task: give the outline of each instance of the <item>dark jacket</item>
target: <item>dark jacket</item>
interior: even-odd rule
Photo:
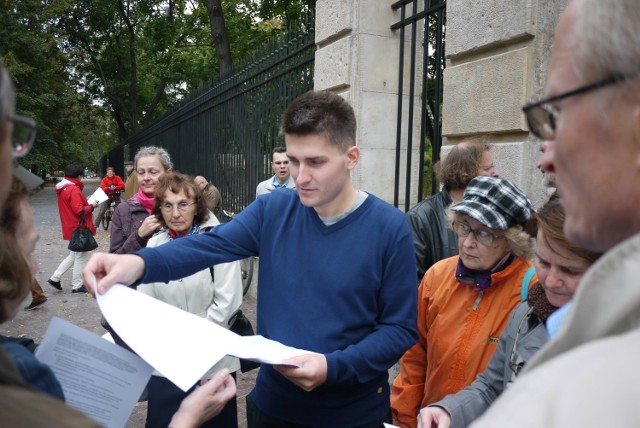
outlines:
[[[422,280],[425,273],[433,264],[441,260],[458,254],[458,235],[447,226],[446,215],[446,209],[453,201],[445,188],[438,193],[422,201],[405,214],[411,226],[416,259],[418,281]]]
[[[137,232],[145,218],[150,215],[143,206],[139,204],[134,197],[124,203],[119,204],[114,213],[112,220],[111,238],[109,251],[110,253],[129,254],[146,247],[147,240],[138,237]]]

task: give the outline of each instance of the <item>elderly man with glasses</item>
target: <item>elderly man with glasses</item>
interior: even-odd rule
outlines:
[[[587,271],[554,339],[530,362],[519,379],[474,427],[599,427],[640,426],[640,409],[637,404],[640,393],[640,373],[636,368],[640,355],[640,212],[640,51],[640,3],[636,0],[571,0],[561,17],[556,31],[548,83],[548,99],[524,106],[531,133],[549,142],[541,162],[542,169],[553,173],[567,214],[564,232],[574,244],[596,251],[604,251],[605,255]]]

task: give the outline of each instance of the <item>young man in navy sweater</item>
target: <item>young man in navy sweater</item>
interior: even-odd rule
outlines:
[[[315,352],[289,359],[301,367],[262,365],[253,391],[247,399],[248,426],[254,428],[283,427],[381,427],[390,420],[387,370],[416,342],[416,281],[411,230],[402,213],[373,195],[356,189],[349,176],[360,158],[360,149],[355,145],[356,123],[353,109],[341,96],[328,92],[309,92],[295,99],[285,113],[281,124],[296,190],[287,189],[259,198],[227,224],[218,227],[209,233],[178,240],[157,248],[145,249],[134,255],[95,254],[84,271],[87,276],[94,274],[99,278],[98,289],[103,292],[114,283],[155,282],[180,278],[214,264],[260,255],[259,290],[257,306],[259,334],[287,345]]]

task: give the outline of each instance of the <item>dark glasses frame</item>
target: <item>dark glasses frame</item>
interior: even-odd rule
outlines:
[[[611,85],[620,83],[636,77],[640,74],[640,69],[627,74],[617,74],[596,82],[589,84],[583,86],[567,92],[549,97],[539,101],[526,104],[522,109],[525,115],[530,132],[542,140],[550,140],[554,139],[556,130],[556,123],[559,111],[550,104],[573,96],[589,92]]]

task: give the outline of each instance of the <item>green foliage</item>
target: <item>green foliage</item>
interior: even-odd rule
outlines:
[[[314,8],[315,10],[316,0],[263,0],[258,3],[257,10],[259,15],[263,20],[277,19],[284,22],[285,26],[293,22],[299,21],[302,15],[306,12]]]
[[[67,57],[61,49],[55,33],[51,31],[49,9],[38,0],[22,0],[16,1],[0,0],[0,9],[4,11],[0,16],[0,53],[4,58],[5,64],[14,77],[17,91],[17,113],[34,118],[40,128],[34,148],[29,156],[21,160],[22,165],[39,173],[43,171],[62,168],[68,163],[75,162],[87,165],[95,164],[99,158],[100,153],[93,149],[93,141],[102,139],[101,151],[114,144],[116,139],[106,139],[100,134],[101,128],[96,126],[96,117],[104,116],[102,107],[90,104],[84,95],[76,91],[69,74]]]
[[[216,55],[211,40],[211,30],[204,0],[0,0],[0,52],[15,79],[18,92],[18,112],[33,117],[41,129],[33,153],[21,161],[24,166],[40,170],[60,169],[70,162],[78,162],[96,168],[98,159],[122,141],[168,111],[188,95],[218,77],[219,71]],[[254,53],[269,40],[275,40],[288,24],[310,8],[315,7],[315,0],[221,0],[233,59],[240,59]]]

